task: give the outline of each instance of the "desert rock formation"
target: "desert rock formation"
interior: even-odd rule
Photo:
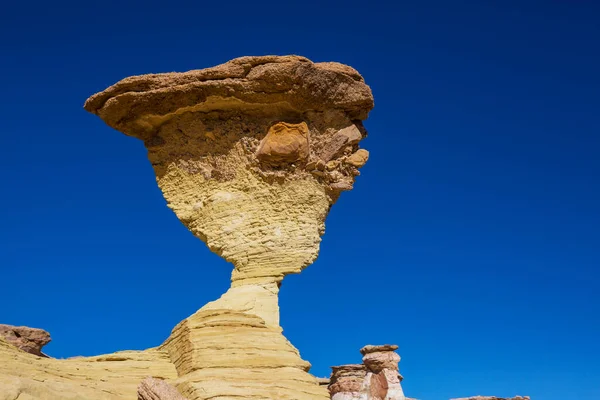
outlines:
[[[378,346],[368,345],[359,350],[363,356],[363,364],[352,364],[332,367],[332,373],[329,386],[330,395],[332,400],[406,400],[401,385],[402,377],[399,373],[398,368],[400,357],[395,351],[399,347],[395,345],[382,345]]]

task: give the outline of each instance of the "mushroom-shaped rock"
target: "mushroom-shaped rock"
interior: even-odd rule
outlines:
[[[297,124],[292,124],[283,122],[279,122],[270,127],[267,134],[261,142],[258,148],[256,155],[259,161],[276,166],[284,165],[296,162],[306,162],[309,154],[309,132],[307,124],[304,122]]]
[[[217,67],[180,73],[153,74],[127,78],[88,99],[84,108],[101,117],[107,124],[127,134],[144,140],[158,183],[170,207],[184,224],[212,250],[234,264],[233,280],[265,284],[280,281],[286,274],[299,272],[316,258],[327,212],[342,191],[351,189],[359,168],[366,160],[363,152],[356,152],[364,131],[361,122],[373,106],[372,92],[353,68],[337,63],[314,63],[303,57],[291,56],[240,57]],[[333,167],[312,174],[319,160]]]
[[[338,63],[316,63],[299,56],[240,57],[216,67],[180,73],[152,74],[127,78],[88,99],[84,108],[99,116],[110,126],[143,141],[160,187],[169,206],[183,223],[214,252],[233,264],[231,288],[219,299],[208,304],[178,325],[161,348],[170,354],[180,377],[174,385],[190,400],[209,397],[237,397],[313,399],[327,397],[327,393],[307,371],[310,366],[283,336],[279,324],[278,293],[280,281],[288,274],[298,273],[316,259],[327,213],[342,191],[351,189],[362,161],[358,160],[359,142],[367,134],[362,123],[373,106],[372,93],[357,70]]]
[[[363,356],[363,364],[357,365],[353,364],[336,367],[332,367],[332,374],[329,389],[332,400],[406,400],[401,385],[402,377],[398,371],[398,364],[400,357],[394,352],[399,347],[395,345],[366,345],[360,351]]]

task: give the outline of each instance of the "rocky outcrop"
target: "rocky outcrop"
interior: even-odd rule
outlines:
[[[400,384],[402,377],[398,371],[399,356],[395,351],[399,347],[395,345],[383,345],[379,346],[367,345],[360,350],[363,357],[363,364],[354,364],[332,367],[332,374],[329,386],[331,400],[406,400]]]
[[[44,330],[22,326],[16,326],[0,324],[0,337],[4,338],[6,342],[25,352],[42,357],[48,357],[40,351],[43,347],[51,341],[50,334]]]
[[[142,381],[138,387],[138,400],[187,400],[174,387],[170,385],[164,380],[151,377],[148,377]]]

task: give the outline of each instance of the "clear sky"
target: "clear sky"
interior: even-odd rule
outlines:
[[[231,266],[209,251],[201,241],[193,237],[166,206],[141,142],[113,130],[81,107],[87,97],[125,77],[142,73],[180,71],[209,67],[242,55],[299,54],[317,61],[338,61],[355,67],[372,87],[376,106],[365,123],[370,136],[362,143],[372,154],[352,192],[344,193],[329,215],[319,260],[300,275],[285,278],[280,300],[284,333],[312,365],[314,375],[329,376],[329,366],[360,361],[359,348],[366,344],[398,343],[406,394],[425,400],[439,400],[470,395],[531,395],[533,400],[600,399],[600,3],[592,0],[502,1],[279,1],[274,3],[223,1],[122,2],[4,2],[0,11],[0,91],[2,194],[0,198],[0,323],[43,327],[53,335],[46,351],[55,358],[158,346],[178,322],[227,289]]]

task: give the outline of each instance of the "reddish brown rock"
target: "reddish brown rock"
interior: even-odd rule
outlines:
[[[363,356],[370,353],[377,352],[394,351],[398,350],[398,346],[396,345],[384,344],[386,345],[367,345],[360,349],[360,352]]]
[[[41,329],[33,328],[22,326],[16,326],[0,324],[0,337],[2,337],[10,344],[20,349],[21,350],[31,354],[43,357],[48,357],[43,353],[41,351],[42,347],[49,343],[51,340],[49,333]]]
[[[309,132],[307,124],[303,122],[296,124],[281,122],[271,126],[267,134],[263,139],[260,144],[256,154],[257,158],[262,162],[272,165],[282,165],[300,161],[305,161],[309,154]]]
[[[148,377],[141,382],[137,391],[138,400],[187,400],[175,388],[163,380],[151,377]]]

